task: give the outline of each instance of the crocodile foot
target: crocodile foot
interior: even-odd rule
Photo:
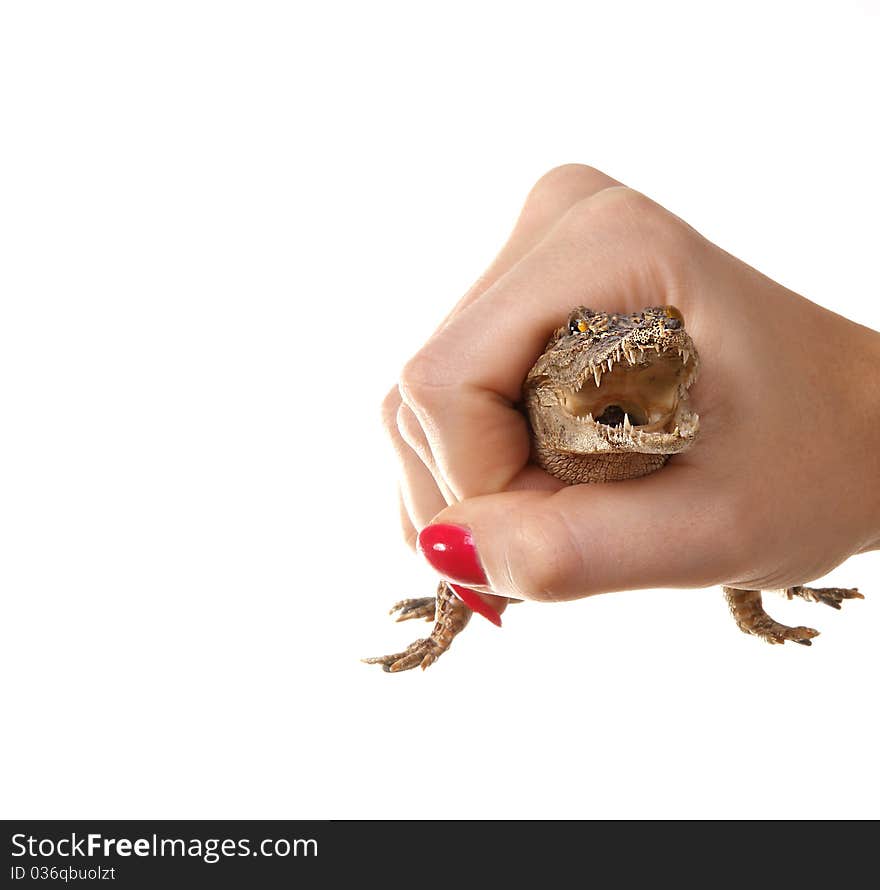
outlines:
[[[417,640],[403,651],[392,655],[361,659],[368,664],[380,664],[386,672],[399,672],[420,666],[423,670],[435,662],[450,646],[454,638],[467,624],[472,614],[471,609],[460,600],[445,581],[440,581],[436,597],[404,600],[396,604],[390,613],[401,611],[397,621],[412,618],[435,619],[434,628],[428,638]]]
[[[436,597],[430,597],[405,599],[396,603],[390,610],[389,614],[399,613],[396,619],[396,623],[407,620],[423,618],[428,621],[434,621],[436,610]]]
[[[865,599],[856,587],[851,589],[837,588],[814,588],[802,586],[796,586],[787,589],[785,592],[788,599],[798,596],[809,602],[820,602],[839,610],[843,601],[849,599]]]
[[[812,639],[820,634],[818,630],[802,626],[792,628],[775,621],[763,610],[761,592],[724,587],[723,589],[732,614],[741,631],[758,637],[771,644],[784,644],[787,640],[806,646],[812,645]]]
[[[380,664],[385,672],[397,672],[411,669],[420,666],[423,670],[432,664],[446,650],[432,638],[426,638],[415,641],[406,650],[392,655],[366,658],[362,659],[365,664]]]

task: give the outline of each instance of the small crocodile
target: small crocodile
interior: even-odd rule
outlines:
[[[580,307],[572,311],[566,324],[555,331],[523,384],[523,408],[530,422],[532,461],[566,484],[603,483],[639,477],[659,470],[671,456],[689,449],[699,437],[699,416],[689,408],[688,391],[699,373],[699,355],[686,329],[681,312],[673,306],[651,307],[635,313],[608,313]],[[402,600],[391,609],[399,621],[420,617],[435,623],[432,634],[394,655],[364,659],[391,672],[432,665],[469,621],[471,610],[455,594],[454,586],[441,580],[435,597]],[[763,610],[762,591],[722,588],[739,629],[775,645],[789,640],[808,646],[819,631],[806,627],[789,627],[776,622]],[[843,600],[863,597],[857,589],[794,587],[781,591],[790,599],[795,596],[839,609]]]

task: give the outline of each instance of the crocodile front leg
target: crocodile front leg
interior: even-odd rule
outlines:
[[[428,638],[417,640],[404,651],[392,655],[361,659],[367,664],[380,664],[386,672],[397,672],[407,670],[420,666],[423,670],[432,664],[449,648],[453,639],[467,624],[472,614],[471,609],[458,599],[445,581],[441,581],[437,589],[435,624],[431,634]],[[396,604],[392,611],[402,610],[399,620],[410,617],[425,617],[425,600],[406,600]],[[407,606],[415,614],[409,616]]]
[[[776,622],[763,609],[761,592],[724,587],[723,589],[732,614],[738,626],[743,632],[757,636],[772,644],[780,644],[790,640],[809,647],[812,638],[819,635],[818,631],[805,627],[791,628]],[[864,599],[863,595],[857,589],[831,588],[815,588],[798,585],[784,590],[784,594],[789,600],[796,596],[810,602],[820,602],[839,610],[843,601],[849,599]]]
[[[803,626],[794,628],[778,623],[763,610],[761,591],[745,590],[722,587],[731,612],[740,630],[745,633],[757,636],[772,644],[780,644],[791,641],[808,646],[812,645],[811,639],[819,635],[817,630]]]

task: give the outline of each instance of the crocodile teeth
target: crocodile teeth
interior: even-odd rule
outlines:
[[[602,372],[600,366],[594,366],[592,369],[595,382],[597,388],[600,384],[600,381]]]
[[[624,432],[628,434],[631,432],[632,426],[628,413],[624,414],[623,428]]]

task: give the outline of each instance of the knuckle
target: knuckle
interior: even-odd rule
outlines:
[[[609,205],[615,207],[617,211],[637,233],[649,243],[661,249],[666,253],[676,252],[692,239],[693,230],[678,217],[656,202],[642,193],[628,188],[621,188],[609,197]]]
[[[409,402],[425,389],[431,379],[435,377],[435,370],[434,363],[427,349],[423,348],[408,360],[401,371],[398,386],[399,391],[404,401]]]
[[[633,206],[637,193],[625,186],[609,186],[592,195],[579,199],[571,205],[562,220],[562,225],[568,229],[572,235],[577,236],[594,230],[597,226],[604,228],[612,227],[619,228],[622,222],[626,222],[635,215]]]
[[[651,245],[655,253],[679,266],[687,264],[694,251],[695,233],[683,220],[652,201],[653,209],[644,216],[644,222]]]
[[[530,191],[527,199],[526,204],[552,205],[567,204],[581,195],[588,194],[602,188],[615,180],[593,167],[580,164],[570,163],[553,168],[539,178]]]
[[[503,581],[512,596],[538,601],[556,601],[572,598],[571,585],[580,577],[582,570],[582,560],[578,549],[572,539],[568,525],[559,514],[553,513],[537,515],[526,513],[518,516],[509,536],[506,549]]]
[[[658,224],[657,219],[660,214],[665,212],[662,207],[642,193],[622,184],[604,189],[591,198],[578,203],[583,206],[576,208],[581,216],[588,216],[593,220],[597,219],[604,224],[614,221],[627,226]]]
[[[427,344],[404,365],[398,383],[398,390],[404,403],[418,409],[419,414],[428,413],[438,397],[442,400],[445,387],[442,383],[447,363],[437,349]]]
[[[623,185],[607,187],[593,196],[576,202],[566,214],[565,221],[573,237],[581,236],[598,228],[614,232],[615,236],[646,249],[655,257],[672,264],[685,260],[693,253],[695,233],[684,221],[642,193]]]

